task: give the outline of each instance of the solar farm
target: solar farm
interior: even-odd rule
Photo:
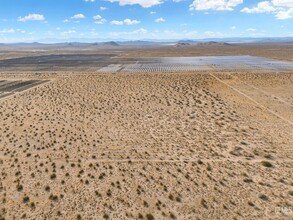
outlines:
[[[269,59],[250,56],[202,56],[198,57],[177,57],[155,58],[150,58],[138,59],[135,63],[125,64],[111,64],[98,70],[99,73],[137,73],[160,72],[165,72],[163,73],[172,72],[197,71],[221,70],[222,71],[228,70],[230,71],[253,70],[289,70],[293,69],[293,63]]]

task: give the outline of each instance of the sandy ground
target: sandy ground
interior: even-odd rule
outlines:
[[[210,219],[291,219],[293,215],[293,138],[293,72],[204,72],[159,74],[125,74],[109,75],[87,73],[82,75],[61,72],[54,75],[10,75],[0,74],[0,79],[51,79],[51,82],[25,92],[0,100],[0,218],[11,219]]]

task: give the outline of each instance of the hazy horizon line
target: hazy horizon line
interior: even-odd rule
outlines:
[[[189,38],[167,39],[152,39],[148,38],[142,39],[134,39],[112,38],[66,38],[68,39],[62,38],[50,38],[35,40],[12,41],[10,42],[0,42],[0,44],[21,44],[19,43],[27,44],[32,43],[47,44],[70,43],[96,43],[119,42],[142,42],[165,43],[174,43],[182,41],[198,42],[202,41],[206,41],[217,40],[222,42],[225,41],[231,41],[240,40],[240,42],[259,41],[266,41],[271,40],[282,41],[287,39],[291,39],[291,37],[293,41],[293,36],[277,37],[272,37],[269,36],[265,37],[222,37],[200,38]]]

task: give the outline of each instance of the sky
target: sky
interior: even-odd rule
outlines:
[[[45,42],[50,41],[61,42],[74,40],[87,41],[134,40],[157,39],[165,40],[170,39],[192,39],[215,38],[244,37],[293,37],[293,0],[269,0],[265,1],[257,0],[0,0],[0,43],[23,42]]]

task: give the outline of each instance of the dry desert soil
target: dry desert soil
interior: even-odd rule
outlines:
[[[34,72],[1,72],[0,80],[49,80],[43,84],[0,98],[0,219],[200,219],[293,219],[293,76],[292,71],[232,71],[161,73],[98,74],[94,72],[60,72],[53,73],[45,72],[36,75]]]

